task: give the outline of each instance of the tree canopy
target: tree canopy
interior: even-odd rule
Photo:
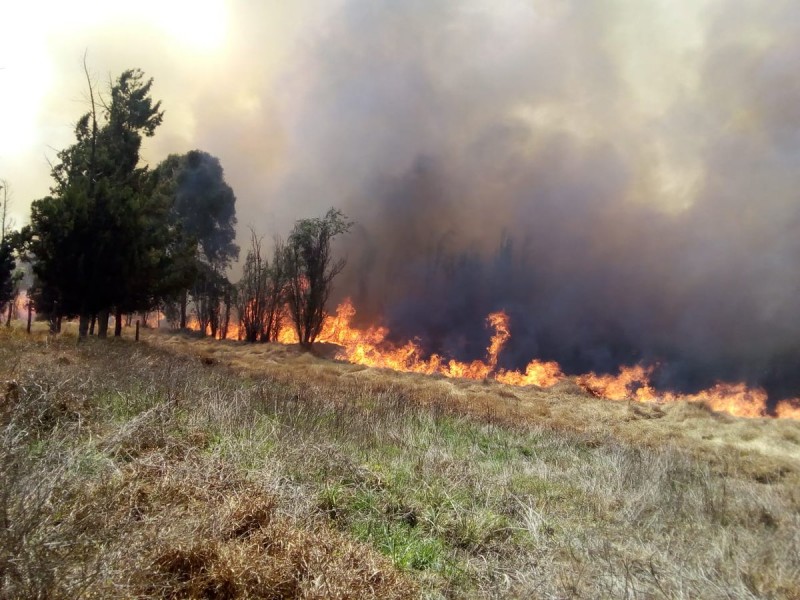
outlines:
[[[169,237],[168,206],[152,193],[152,183],[145,167],[139,167],[142,137],[152,136],[164,117],[159,104],[150,97],[152,79],[145,80],[141,70],[126,70],[111,84],[110,97],[98,117],[98,104],[91,81],[89,86],[91,107],[78,121],[75,130],[76,142],[60,152],[51,173],[54,181],[50,196],[32,203],[29,249],[35,257],[34,272],[50,306],[37,306],[37,310],[81,317],[80,335],[85,335],[89,316],[113,308],[131,310],[148,308],[162,290],[162,271],[168,259],[163,250]]]
[[[308,349],[320,333],[333,280],[343,268],[346,260],[333,258],[332,241],[353,225],[340,210],[331,208],[323,217],[298,220],[285,244],[277,237],[271,263],[261,252],[261,240],[253,233],[242,280],[234,287],[224,273],[239,256],[236,238],[236,198],[218,158],[200,150],[168,156],[152,171],[139,163],[142,138],[152,136],[164,118],[160,103],[151,97],[152,80],[136,69],[126,71],[111,83],[106,99],[100,97],[88,76],[90,110],[76,121],[74,143],[59,152],[51,171],[53,182],[50,195],[31,204],[31,224],[13,236],[26,259],[32,262],[35,279],[29,294],[35,303],[37,312],[51,317],[51,327],[63,317],[80,317],[79,338],[87,335],[89,319],[98,318],[100,337],[105,335],[110,311],[115,310],[118,336],[123,314],[167,305],[174,316],[176,302],[180,302],[180,326],[186,326],[186,306],[191,297],[200,329],[225,338],[234,306],[248,341],[276,340],[283,317],[290,316],[301,345]],[[0,305],[5,303],[13,285],[14,247],[4,240],[0,244]]]
[[[169,155],[155,170],[161,190],[171,200],[170,217],[173,222],[180,225],[182,233],[194,241],[203,260],[210,265],[225,267],[238,258],[239,249],[235,242],[236,228],[235,194],[225,180],[224,171],[218,158],[200,150],[193,150],[184,155]]]
[[[236,196],[225,180],[224,171],[218,158],[200,150],[194,150],[182,155],[170,155],[153,171],[156,193],[169,207],[169,223],[174,234],[170,242],[170,252],[174,259],[168,277],[180,292],[180,325],[186,327],[186,314],[187,294],[191,290],[197,309],[199,323],[211,323],[211,330],[215,330],[215,316],[219,298],[224,296],[230,284],[222,273],[238,258],[239,248],[235,243],[235,227],[237,222],[235,208]]]
[[[301,346],[309,348],[320,333],[325,316],[325,308],[332,286],[332,282],[345,266],[345,259],[333,260],[331,244],[335,237],[349,231],[352,224],[340,210],[331,208],[324,217],[298,220],[288,240],[287,262],[288,272],[288,292],[287,296],[289,308]]]

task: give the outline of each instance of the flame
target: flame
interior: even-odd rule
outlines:
[[[388,341],[389,330],[381,326],[372,326],[362,329],[351,326],[357,312],[349,299],[338,306],[336,313],[327,316],[318,341],[336,344],[342,347],[337,358],[351,363],[400,371],[441,375],[454,378],[481,379],[492,377],[506,385],[550,387],[567,378],[557,361],[532,360],[523,371],[497,369],[499,355],[511,337],[508,314],[501,311],[489,314],[486,325],[494,331],[486,351],[486,359],[467,362],[448,360],[437,354],[426,357],[420,345],[413,340],[399,346]],[[704,403],[713,410],[741,417],[767,417],[767,394],[763,389],[747,387],[744,383],[718,383],[712,387],[694,394],[680,394],[656,391],[650,380],[656,366],[633,365],[621,367],[618,375],[599,375],[592,373],[575,377],[576,383],[596,396],[612,400],[631,400],[641,402],[670,402],[683,401]],[[800,419],[800,399],[781,403],[776,408],[775,415],[781,418]],[[297,337],[287,318],[278,338],[282,343],[296,343]]]
[[[591,393],[599,397],[614,400],[633,400],[641,402],[697,402],[705,404],[714,411],[727,413],[734,416],[752,418],[768,416],[767,411],[768,393],[761,388],[750,388],[744,383],[728,383],[720,382],[708,389],[691,394],[678,394],[671,392],[656,392],[649,379],[655,367],[635,366],[622,366],[618,375],[597,375],[593,373],[579,376],[575,379],[579,385]],[[800,420],[800,400],[787,400],[776,405],[775,417]]]
[[[579,385],[596,396],[614,400],[625,400],[633,397],[640,401],[653,401],[657,398],[649,382],[649,378],[654,368],[638,365],[621,367],[619,375],[597,375],[593,373],[579,376],[575,379]]]
[[[387,368],[399,371],[441,375],[453,378],[484,379],[488,377],[495,371],[499,354],[502,349],[510,338],[509,321],[508,316],[503,312],[492,313],[487,318],[487,325],[494,330],[487,348],[487,360],[475,360],[468,363],[452,359],[446,361],[441,355],[434,354],[425,359],[423,349],[414,340],[398,346],[387,341],[389,329],[379,326],[373,326],[363,330],[352,327],[351,323],[356,312],[349,298],[339,306],[335,315],[329,315],[324,322],[318,341],[337,344],[343,348],[336,357],[342,360],[371,367]],[[288,331],[286,327],[279,336],[279,341],[287,340],[296,341],[297,337],[294,331]]]
[[[13,310],[16,317],[23,319],[27,319],[28,303],[28,290],[22,290],[16,297],[14,301],[15,306]],[[32,305],[31,307],[32,319],[36,319],[36,312]]]
[[[732,384],[718,383],[712,388],[690,395],[673,397],[673,399],[704,403],[717,412],[724,412],[741,417],[757,417],[766,416],[767,394],[762,388],[749,388],[743,383]]]
[[[527,366],[524,374],[517,371],[512,371],[500,370],[496,377],[499,382],[510,385],[520,386],[535,385],[541,387],[551,387],[566,377],[561,370],[560,365],[554,361],[545,362],[537,360],[532,360]]]
[[[789,419],[800,420],[800,400],[795,399],[795,400],[784,401],[776,406],[776,416],[779,418],[785,418]]]
[[[362,329],[351,325],[357,312],[349,298],[338,306],[336,312],[326,316],[317,342],[336,344],[341,347],[335,358],[355,364],[398,371],[479,380],[494,378],[500,383],[516,386],[552,387],[567,377],[557,362],[533,360],[527,365],[524,372],[497,368],[500,353],[511,338],[509,315],[502,311],[491,313],[485,323],[493,332],[486,350],[486,359],[464,362],[453,359],[448,360],[437,354],[427,355],[415,340],[396,345],[389,340],[389,330],[382,326],[369,326]],[[609,400],[660,403],[685,401],[703,403],[713,410],[739,417],[755,418],[767,416],[767,392],[760,388],[751,388],[743,383],[719,383],[708,389],[692,394],[681,394],[657,391],[651,382],[651,377],[657,366],[633,365],[620,367],[618,375],[589,373],[572,378],[578,385],[595,396]],[[782,401],[775,408],[775,417],[800,420],[800,399]],[[297,343],[298,337],[288,315],[284,315],[278,337],[278,343],[289,344]],[[231,320],[227,339],[238,339],[239,326]],[[198,329],[197,321],[193,317],[189,324],[190,328]]]
[[[244,337],[244,331],[240,326],[236,319],[232,315],[227,330],[226,340],[236,340],[241,341]],[[200,331],[200,325],[196,315],[187,315],[186,325],[186,329],[198,332]],[[222,339],[221,335],[222,335],[221,327],[219,327],[215,339]],[[206,334],[208,329],[207,327]]]

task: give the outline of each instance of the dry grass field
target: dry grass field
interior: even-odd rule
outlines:
[[[145,331],[141,342],[91,339],[79,346],[70,332],[55,338],[2,328],[0,338],[0,598],[10,598],[800,598],[800,421],[735,418],[692,404],[643,404],[597,400],[568,382],[546,390],[371,370],[300,352],[293,347],[204,340],[188,335]]]

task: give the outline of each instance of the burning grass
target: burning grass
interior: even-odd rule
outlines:
[[[543,597],[796,598],[800,583],[800,423],[770,419],[745,420],[716,414],[698,403],[655,404],[598,400],[566,381],[546,390],[389,372],[325,360],[286,347],[214,342],[148,332],[143,343],[91,340],[76,348],[73,338],[27,337],[8,331],[0,332],[0,389],[3,435],[0,502],[6,525],[0,547],[0,597],[326,597]]]

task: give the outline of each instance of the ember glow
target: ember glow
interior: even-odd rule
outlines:
[[[592,373],[571,377],[564,374],[557,362],[532,360],[523,371],[498,369],[498,358],[511,337],[509,316],[503,311],[491,313],[486,320],[487,327],[493,331],[484,360],[464,362],[434,354],[426,357],[421,345],[411,340],[399,345],[389,342],[389,331],[386,327],[374,326],[361,329],[351,325],[357,312],[349,299],[340,304],[335,313],[327,317],[318,341],[342,346],[336,358],[356,364],[399,371],[478,380],[493,379],[506,385],[551,387],[564,380],[572,379],[582,388],[596,397],[619,401],[628,400],[653,403],[680,402],[702,402],[715,411],[748,418],[767,416],[767,394],[763,389],[747,387],[744,383],[719,383],[708,389],[692,394],[679,394],[667,391],[657,391],[651,382],[651,376],[658,366],[622,366],[617,375],[600,375]],[[774,415],[781,418],[800,419],[800,400],[790,400],[778,404]],[[287,320],[281,331],[279,341],[286,344],[296,343],[297,337]]]

